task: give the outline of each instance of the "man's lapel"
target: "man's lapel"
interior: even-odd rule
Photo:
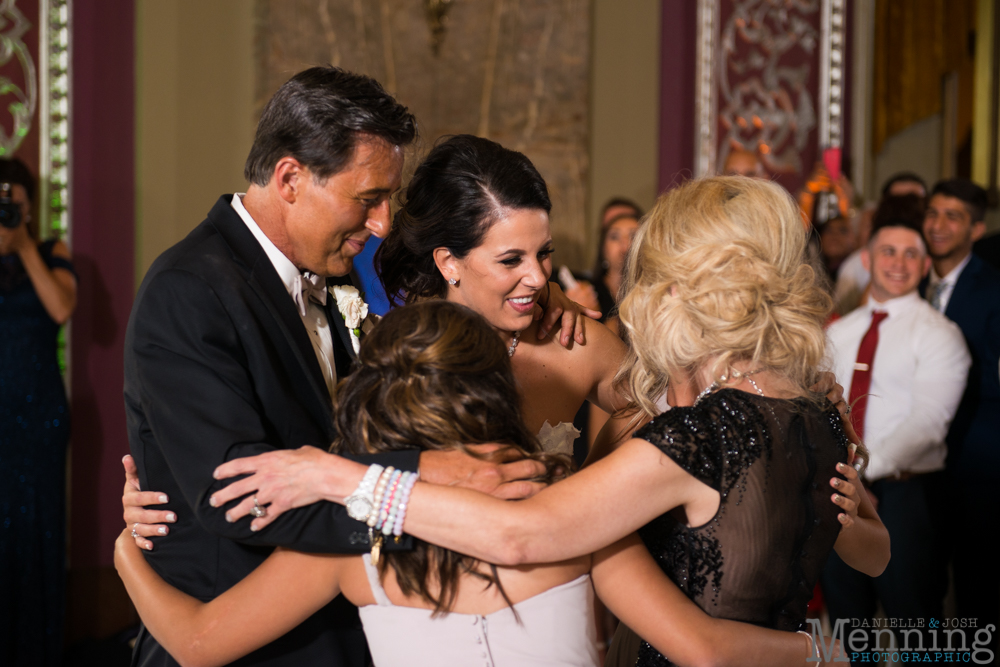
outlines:
[[[331,398],[310,340],[295,305],[270,260],[250,231],[229,204],[231,197],[226,195],[216,204],[209,216],[232,250],[236,258],[249,269],[248,283],[271,314],[278,328],[299,365],[311,390],[305,393],[313,398],[309,407],[319,422],[332,429],[332,409]]]
[[[953,321],[962,314],[976,307],[971,301],[974,297],[973,293],[976,280],[983,266],[982,260],[973,255],[968,263],[960,274],[956,282],[944,314]]]

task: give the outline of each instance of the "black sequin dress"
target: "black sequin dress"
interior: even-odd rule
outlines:
[[[65,589],[65,480],[66,451],[69,435],[69,409],[57,359],[57,338],[59,327],[44,309],[17,255],[0,256],[0,665],[61,665],[62,631]],[[73,268],[67,260],[52,256],[53,241],[39,245],[40,254],[50,268]]]
[[[640,529],[639,534],[666,574],[709,615],[786,631],[803,629],[807,603],[840,529],[829,480],[836,475],[835,465],[846,460],[848,442],[836,410],[825,399],[822,407],[808,400],[783,400],[759,396],[732,389],[723,389],[702,399],[695,406],[670,409],[639,430],[635,436],[653,444],[694,477],[720,493],[720,507],[714,518],[703,526],[687,528],[681,511],[664,514]],[[640,647],[637,665],[644,667],[673,664],[644,641]]]

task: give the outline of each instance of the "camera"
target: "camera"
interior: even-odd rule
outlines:
[[[22,221],[21,206],[12,200],[12,187],[10,183],[0,183],[0,225],[9,229],[14,229],[18,227]]]

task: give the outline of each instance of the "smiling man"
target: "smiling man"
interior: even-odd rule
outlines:
[[[920,231],[923,218],[922,200],[913,196],[885,198],[875,215],[872,235],[862,257],[872,276],[869,302],[833,324],[827,329],[834,372],[848,391],[852,405],[852,422],[871,453],[864,481],[892,540],[893,557],[882,575],[874,579],[850,569],[833,554],[822,578],[833,624],[838,618],[872,619],[880,601],[887,617],[895,619],[924,619],[923,628],[932,617],[940,618],[947,581],[946,562],[937,544],[941,539],[941,522],[934,511],[945,506],[942,494],[946,451],[944,438],[963,391],[970,359],[959,329],[920,298],[917,287],[930,268],[930,260]]]
[[[984,216],[987,203],[986,191],[964,178],[937,183],[932,191],[923,227],[933,264],[925,295],[932,305],[960,327],[973,357],[967,387],[948,435],[948,469],[953,485],[951,505],[955,519],[953,545],[957,616],[978,620],[978,627],[1000,624],[1000,574],[995,565],[995,546],[1000,540],[1000,502],[996,492],[1000,482],[1000,337],[1000,273],[971,252],[973,245],[985,232]],[[999,645],[994,632],[993,651]]]

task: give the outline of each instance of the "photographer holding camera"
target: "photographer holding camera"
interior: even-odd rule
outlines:
[[[31,213],[36,182],[24,164],[16,159],[0,160],[0,664],[61,664],[62,627],[65,591],[65,476],[66,448],[69,436],[69,408],[57,358],[58,329],[69,319],[76,304],[76,279],[67,246],[60,240],[40,241]]]

